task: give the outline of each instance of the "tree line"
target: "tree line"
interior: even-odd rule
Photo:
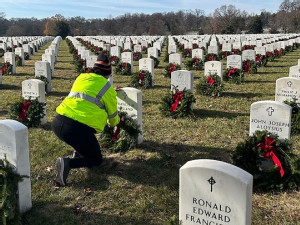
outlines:
[[[128,13],[114,18],[96,19],[86,19],[79,16],[66,18],[59,14],[49,18],[39,19],[33,18],[19,18],[5,19],[5,12],[0,13],[0,36],[39,36],[46,35],[66,37],[68,35],[77,36],[90,35],[88,36],[101,35],[174,35],[194,33],[195,34],[229,34],[252,33],[261,33],[265,32],[272,33],[294,33],[300,31],[300,0],[283,0],[277,12],[273,13],[263,10],[258,14],[250,14],[237,8],[233,5],[224,5],[214,10],[215,11],[207,16],[202,9],[188,10],[181,10],[177,12],[155,13],[151,14],[136,13],[132,14]]]

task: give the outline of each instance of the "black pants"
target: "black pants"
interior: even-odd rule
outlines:
[[[66,143],[74,148],[82,157],[74,158],[70,159],[70,168],[91,167],[96,166],[101,164],[102,160],[102,156],[99,144],[95,136],[96,130],[86,125],[74,120],[64,116],[58,114],[52,122],[52,128],[53,132],[57,135],[57,137]]]

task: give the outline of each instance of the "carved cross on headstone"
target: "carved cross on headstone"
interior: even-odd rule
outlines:
[[[267,108],[266,111],[268,111],[268,115],[271,116],[272,116],[272,114],[275,110],[271,107]]]
[[[28,88],[31,89],[32,85],[31,83],[28,83]]]
[[[292,82],[290,81],[288,82],[287,83],[288,87],[291,87],[292,86]]]
[[[212,176],[208,181],[211,186],[211,193],[213,190],[213,186],[216,182]]]

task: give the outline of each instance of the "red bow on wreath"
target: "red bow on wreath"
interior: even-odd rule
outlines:
[[[2,67],[0,71],[1,71],[2,74],[6,74],[7,72],[7,67],[8,63],[5,63],[3,67]]]
[[[139,84],[143,85],[144,83],[144,78],[146,74],[147,73],[143,72],[139,74]]]
[[[214,61],[214,56],[212,55],[209,56],[209,61]]]
[[[256,56],[256,62],[258,62],[262,63],[262,61],[260,57],[258,56]]]
[[[271,53],[270,52],[266,52],[266,56],[267,58],[271,56]]]
[[[236,54],[237,54],[238,50],[237,49],[233,49],[233,53]]]
[[[175,112],[177,108],[180,101],[182,101],[182,100],[184,96],[183,92],[181,91],[177,91],[179,92],[175,92],[173,96],[174,103],[172,105],[170,109],[171,112]]]
[[[268,158],[272,158],[273,161],[275,165],[279,168],[281,176],[281,178],[284,174],[284,171],[282,167],[281,163],[278,158],[276,148],[272,145],[275,143],[275,139],[273,139],[273,140],[266,136],[265,138],[265,142],[264,143],[262,142],[257,145],[257,147],[260,147],[264,152],[264,157],[268,159]]]
[[[248,61],[247,60],[244,64],[244,69],[245,67],[244,71],[246,72],[250,72],[250,62]]]
[[[112,141],[117,141],[118,140],[118,136],[120,132],[121,128],[121,124],[125,121],[124,120],[123,118],[120,118],[120,121],[118,125],[117,124],[117,128],[112,138]]]
[[[234,68],[230,70],[229,70],[227,74],[228,77],[231,77],[231,75],[236,73],[237,69],[238,68]]]
[[[82,66],[85,67],[86,65],[86,60],[83,60],[82,62]]]
[[[23,121],[26,120],[26,114],[31,104],[31,103],[30,101],[26,102],[26,101],[22,103],[21,107],[21,111],[18,117]]]
[[[114,64],[116,60],[116,57],[115,56],[111,56],[111,59],[110,60],[112,64]]]
[[[207,82],[208,82],[211,87],[213,83],[214,85],[215,81],[211,76],[208,76],[207,78]]]
[[[170,64],[170,68],[168,72],[169,75],[170,73],[170,76],[173,71],[175,71],[176,67],[176,65],[175,64]]]
[[[222,57],[225,58],[227,57],[227,52],[223,52],[223,53]]]
[[[274,50],[274,54],[277,58],[279,54],[279,53],[277,49]]]
[[[127,63],[122,63],[121,68],[122,71],[125,70]]]

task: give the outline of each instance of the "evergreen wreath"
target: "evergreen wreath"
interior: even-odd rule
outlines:
[[[180,66],[179,64],[169,63],[165,68],[165,72],[164,76],[167,77],[171,78],[171,73],[176,70],[180,70]]]
[[[6,158],[5,154],[3,159],[0,159],[0,188],[1,186],[0,195],[0,204],[1,220],[2,224],[19,224],[21,218],[17,208],[17,198],[18,186],[18,182],[22,181],[26,176],[17,174],[14,166],[10,164]]]
[[[232,54],[234,54],[241,55],[242,53],[243,52],[239,49],[233,49]]]
[[[268,61],[273,62],[275,58],[275,57],[274,53],[270,52],[266,52],[266,57]]]
[[[229,51],[222,51],[221,54],[221,58],[223,59],[227,58],[227,56],[231,55],[231,52]]]
[[[263,66],[265,67],[267,65],[268,59],[267,57],[263,55],[257,54],[256,57],[256,61],[255,59],[256,63],[256,66],[261,67],[259,66]]]
[[[24,53],[24,60],[29,60],[29,53],[25,52]]]
[[[289,100],[284,101],[284,103],[292,107],[292,111],[291,126],[291,133],[294,134],[299,134],[300,132],[300,108],[298,104],[296,102],[297,99],[294,98],[292,101],[287,101]]]
[[[22,123],[29,128],[32,127],[37,127],[41,124],[41,120],[45,115],[44,111],[46,104],[47,103],[42,103],[37,100],[38,99],[31,100],[33,99],[27,99],[21,98],[21,99],[14,103],[10,103],[8,104],[9,108],[9,114],[10,118],[18,121]]]
[[[279,191],[299,188],[300,182],[300,160],[298,156],[292,152],[292,145],[290,141],[286,139],[284,141],[280,141],[277,135],[269,132],[265,130],[266,131],[257,131],[251,136],[246,139],[245,142],[239,142],[233,155],[233,163],[253,175],[254,181],[254,189],[261,191],[269,191],[274,190]],[[274,166],[267,168],[263,168],[265,167],[263,163],[266,159],[273,160]]]
[[[134,87],[138,88],[142,88],[146,89],[152,87],[152,76],[150,72],[149,71],[141,70],[137,73],[133,73],[131,81],[131,86]]]
[[[214,75],[205,76],[199,79],[199,83],[197,84],[196,85],[196,90],[198,94],[205,95],[214,97],[218,97],[221,96],[223,91],[224,91],[224,86],[222,81],[221,80],[220,76],[216,75],[218,74],[212,74]]]
[[[15,55],[15,58],[16,66],[22,66],[22,59],[19,55]]]
[[[133,60],[136,61],[137,61],[142,58],[142,53],[140,52],[134,52],[133,55]]]
[[[116,65],[115,72],[116,70],[116,74],[125,75],[131,75],[131,64],[129,63],[120,62]]]
[[[3,57],[5,52],[4,49],[0,48],[0,57]]]
[[[162,100],[160,108],[159,108],[162,115],[168,117],[177,118],[181,118],[186,117],[192,115],[192,104],[196,102],[196,100],[193,94],[185,89],[183,91],[179,91],[178,88],[173,86],[173,90],[175,91],[172,91],[168,94],[162,98]]]
[[[243,70],[244,72],[253,74],[257,73],[257,71],[256,62],[252,60],[245,60],[247,61],[243,61]]]
[[[194,70],[198,71],[203,69],[203,62],[200,58],[194,57],[194,58],[187,60],[186,60],[185,64],[188,70]]]
[[[9,62],[5,62],[1,69],[0,70],[0,71],[2,74],[3,75],[7,74],[6,75],[12,74],[12,66]]]
[[[240,84],[240,83],[244,82],[244,74],[243,70],[235,68],[229,67],[231,68],[227,68],[225,72],[223,74],[223,80],[232,83]]]
[[[150,56],[150,58],[154,60],[154,68],[158,68],[159,63],[160,63],[159,59],[153,56]]]
[[[204,61],[206,62],[209,61],[218,61],[219,60],[219,56],[218,55],[213,53],[208,53],[210,54],[206,54],[205,57]]]
[[[47,94],[47,86],[49,83],[48,79],[47,78],[47,77],[39,75],[35,77],[35,78],[40,80],[44,82],[45,86],[45,91]]]
[[[116,56],[110,56],[110,61],[111,65],[115,65],[119,63],[120,62],[120,58]]]
[[[192,57],[192,53],[191,49],[184,49],[183,52],[183,56],[186,58],[191,58]]]
[[[103,131],[100,136],[100,140],[99,140],[101,147],[105,148],[111,151],[112,152],[125,152],[133,148],[137,145],[138,136],[141,132],[139,126],[136,121],[129,117],[127,113],[122,111],[119,111],[120,123],[114,128],[107,125],[105,127]]]

